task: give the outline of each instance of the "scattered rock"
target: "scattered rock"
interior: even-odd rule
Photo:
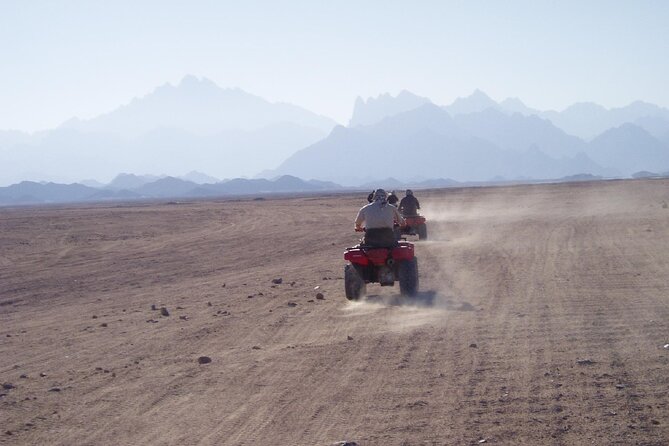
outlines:
[[[53,387],[48,390],[50,392],[59,392],[62,390],[58,387]]]
[[[47,375],[46,373],[42,372],[40,372],[39,376],[42,377],[46,377]]]
[[[170,316],[170,314],[166,307],[161,307],[160,310],[160,314],[165,317]]]
[[[333,443],[332,446],[357,446],[359,445],[355,442],[351,441],[338,441],[340,442]]]
[[[290,307],[296,307],[297,305],[297,303],[293,302],[289,302],[286,304]]]
[[[476,343],[472,343],[468,346],[471,348],[478,348],[477,344]]]
[[[256,345],[255,345],[251,348],[254,350],[260,350],[261,348],[260,346]]]
[[[662,347],[665,349],[669,349],[669,344],[666,344]]]
[[[182,315],[178,317],[180,318],[178,319],[186,321],[188,320],[188,316]]]
[[[92,318],[92,319],[96,319],[99,317],[97,315],[93,315]]]
[[[272,283],[277,285],[282,283],[282,278],[274,278],[276,279],[272,279]]]
[[[150,319],[145,321],[148,323],[158,323],[158,320]]]
[[[226,287],[226,283],[223,283],[221,287],[224,288]]]
[[[13,336],[10,335],[12,334],[6,334],[6,338],[7,336],[8,338]]]
[[[488,442],[486,441],[488,440],[484,438],[484,439],[479,440],[478,443],[481,444]]]
[[[106,323],[101,323],[100,326],[103,327],[108,327],[108,324]]]
[[[592,365],[596,362],[590,359],[582,359],[576,361],[578,365]]]
[[[12,434],[13,436],[13,432],[9,430],[7,430],[6,432],[5,430],[5,435],[11,436]]]
[[[15,388],[15,386],[13,384],[9,383],[3,383],[2,386],[3,389],[6,390],[10,390]]]
[[[198,363],[201,364],[207,364],[212,362],[212,360],[210,357],[206,356],[200,356],[198,359]]]
[[[355,339],[351,336],[349,335],[347,336],[347,340],[351,341],[351,340]]]
[[[255,296],[253,295],[248,295],[247,298],[252,298]]]
[[[317,293],[316,295],[316,299],[320,300],[324,300],[325,298],[323,294],[323,293],[318,292],[320,293]]]
[[[293,286],[295,286],[296,282],[294,281],[293,280],[290,284],[291,288]]]
[[[618,389],[624,389],[625,387],[625,385],[623,384],[617,384],[616,387]]]
[[[25,374],[22,374],[18,377],[21,379],[26,379],[29,377]]]
[[[315,285],[314,290],[319,290],[320,288],[320,286],[316,286]]]
[[[176,308],[177,310],[181,310],[185,309],[185,308],[181,306],[177,306]]]
[[[306,301],[309,303],[312,303],[316,301],[314,299],[310,299]]]
[[[152,304],[151,306],[151,310],[155,311],[156,309],[157,311],[157,308],[155,304]]]
[[[212,304],[209,300],[209,302],[207,302],[207,306],[210,307],[212,306]]]

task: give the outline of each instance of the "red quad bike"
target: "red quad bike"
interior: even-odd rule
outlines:
[[[427,234],[426,217],[419,215],[412,216],[406,216],[404,217],[406,224],[402,229],[398,225],[395,229],[396,238],[399,240],[403,235],[417,235],[419,240],[427,240]]]
[[[351,263],[345,266],[344,274],[346,298],[350,300],[356,300],[366,293],[366,283],[378,283],[382,286],[394,286],[395,281],[399,281],[400,293],[405,296],[413,296],[417,294],[419,284],[417,259],[414,254],[414,244],[406,242],[400,242],[390,247],[371,247],[360,244],[345,250],[344,259]]]

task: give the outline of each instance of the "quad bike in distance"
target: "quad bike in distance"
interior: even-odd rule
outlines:
[[[345,267],[344,273],[346,297],[350,300],[356,300],[365,294],[367,283],[378,283],[382,286],[394,286],[395,282],[399,282],[400,293],[405,296],[414,296],[418,291],[419,280],[417,259],[414,254],[414,244],[407,242],[398,242],[392,246],[384,247],[369,246],[362,244],[347,248],[343,258],[349,262]]]
[[[417,235],[419,240],[427,240],[427,234],[426,217],[419,215],[411,215],[409,216],[404,216],[406,224],[404,227],[397,226],[394,228],[396,236],[398,240],[404,235]]]

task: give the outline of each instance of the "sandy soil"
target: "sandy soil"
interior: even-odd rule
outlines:
[[[669,181],[656,180],[442,190],[419,194],[428,222],[430,241],[416,243],[422,291],[416,299],[402,299],[396,288],[369,286],[366,300],[349,304],[343,294],[343,249],[357,242],[351,221],[366,197],[350,195],[314,198],[0,209],[0,384],[0,444],[108,445],[275,445],[327,445],[345,439],[363,445],[553,444],[558,445],[669,445],[669,347],[669,238]],[[199,356],[210,356],[212,363],[198,364]],[[170,316],[159,314],[164,305]]]

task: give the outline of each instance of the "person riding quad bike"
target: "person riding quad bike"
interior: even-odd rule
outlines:
[[[382,189],[377,189],[374,193],[374,201],[359,210],[355,220],[355,230],[359,232],[365,231],[365,235],[362,243],[367,246],[374,246],[387,247],[395,245],[396,240],[393,228],[396,222],[401,226],[405,225],[404,219],[396,207],[388,204],[386,192]]]
[[[402,198],[399,205],[399,209],[403,216],[413,216],[418,215],[418,209],[420,209],[420,205],[418,200],[415,197],[411,189],[406,189],[406,196]]]
[[[398,203],[399,199],[396,194],[395,191],[392,191],[388,196],[388,200],[387,198],[388,203],[394,206],[397,206],[397,201]]]

